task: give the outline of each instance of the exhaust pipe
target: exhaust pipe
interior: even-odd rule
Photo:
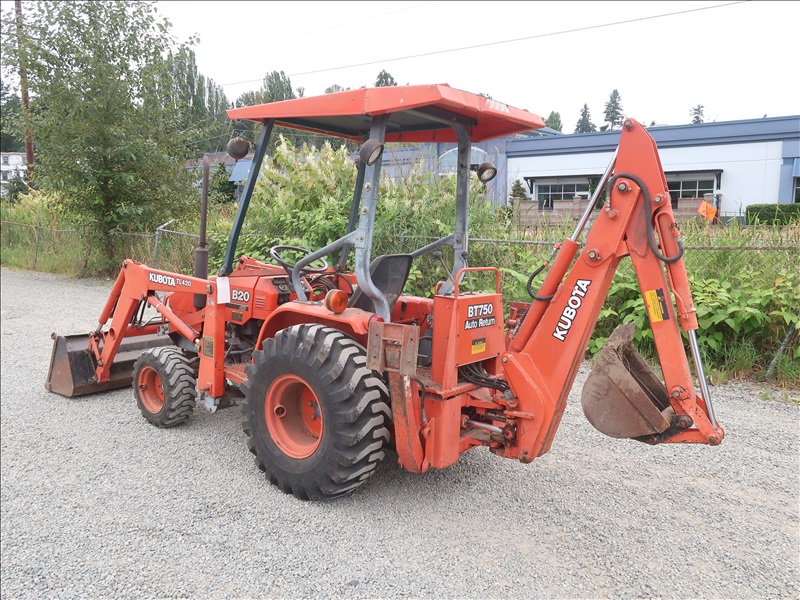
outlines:
[[[204,155],[203,160],[203,170],[202,187],[199,243],[194,252],[194,276],[203,279],[208,279],[208,252],[206,240],[207,234],[207,212],[209,185],[209,171],[210,169],[208,157]],[[202,294],[195,294],[193,301],[194,308],[199,310],[205,307],[206,303],[206,296]]]

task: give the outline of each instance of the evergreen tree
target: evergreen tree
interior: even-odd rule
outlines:
[[[561,132],[563,128],[561,117],[559,112],[551,111],[551,112],[545,121],[544,121],[546,126],[554,130]]]
[[[704,106],[700,104],[690,110],[690,116],[692,117],[691,124],[700,124],[704,122]]]
[[[580,118],[576,125],[574,133],[587,133],[596,131],[596,126],[592,123],[588,106],[588,104],[584,104],[581,110],[580,114]]]
[[[525,187],[519,179],[516,179],[512,185],[510,193],[510,197],[511,201],[523,201],[527,199],[527,195]]]
[[[605,105],[604,115],[605,121],[608,125],[606,129],[620,129],[624,118],[624,111],[620,101],[620,94],[615,88],[611,93],[608,101]]]

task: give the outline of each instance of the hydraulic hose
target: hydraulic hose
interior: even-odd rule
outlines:
[[[618,178],[624,178],[629,179],[639,186],[644,197],[646,213],[646,236],[649,247],[656,257],[663,262],[668,263],[675,262],[683,257],[684,253],[684,247],[682,241],[679,237],[676,240],[679,250],[675,256],[671,257],[666,257],[659,252],[653,231],[651,208],[651,201],[648,189],[646,185],[641,179],[634,175],[627,173],[621,173],[613,175],[608,183],[609,188]]]

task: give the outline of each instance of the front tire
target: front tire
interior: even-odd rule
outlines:
[[[244,416],[243,429],[248,438],[248,445],[257,465],[274,485],[302,500],[318,500],[335,497],[353,491],[369,478],[385,455],[390,436],[389,430],[390,412],[387,388],[379,375],[366,367],[366,351],[361,345],[338,330],[318,325],[298,325],[278,332],[274,338],[265,341],[263,349],[253,352],[253,363],[247,366],[248,381],[241,385],[246,398],[242,405]]]
[[[191,416],[195,408],[196,376],[187,358],[178,348],[167,346],[147,350],[138,357],[134,365],[132,385],[137,404],[143,417],[152,424],[161,428],[171,427],[184,422]]]

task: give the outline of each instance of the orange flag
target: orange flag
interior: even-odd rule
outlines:
[[[713,221],[716,215],[717,209],[710,204],[702,200],[697,211],[700,215],[709,221]]]

